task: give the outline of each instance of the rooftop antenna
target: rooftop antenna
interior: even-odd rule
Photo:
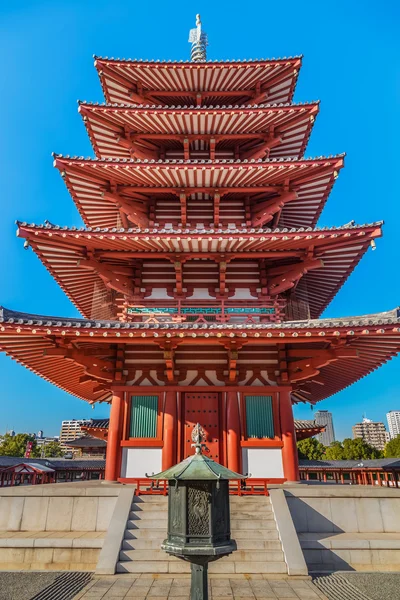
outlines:
[[[196,14],[196,28],[190,30],[189,37],[188,41],[192,44],[191,53],[191,62],[205,62],[207,59],[206,52],[206,48],[208,44],[208,38],[206,33],[202,30],[200,14]]]

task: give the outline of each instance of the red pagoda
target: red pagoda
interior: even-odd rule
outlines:
[[[192,54],[190,63],[95,58],[106,104],[80,103],[79,108],[96,155],[95,159],[54,155],[54,161],[85,224],[80,228],[18,222],[18,234],[33,250],[82,315],[81,319],[27,314],[1,309],[0,349],[48,381],[90,403],[110,402],[106,479],[127,482],[168,468],[192,452],[190,432],[198,421],[205,430],[208,456],[237,472],[249,472],[255,478],[278,482],[299,480],[293,409],[294,402],[316,403],[354,383],[395,355],[400,349],[399,310],[359,317],[319,319],[369,247],[381,236],[381,223],[327,228],[315,227],[344,161],[344,155],[307,159],[303,157],[319,107],[317,102],[298,104],[292,102],[302,57],[252,61],[206,61],[207,39],[199,21],[191,34]]]

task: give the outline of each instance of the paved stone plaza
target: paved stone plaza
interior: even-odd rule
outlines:
[[[151,578],[146,574],[136,578],[123,575],[124,576],[95,577],[73,600],[111,600],[124,599],[147,600],[189,600],[190,594],[190,577],[172,578],[163,577]],[[305,600],[328,600],[308,579],[268,578],[259,575],[255,575],[250,577],[240,576],[233,578],[210,577],[210,600],[268,600],[288,599]]]

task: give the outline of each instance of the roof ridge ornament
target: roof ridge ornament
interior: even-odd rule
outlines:
[[[189,41],[192,45],[191,52],[191,62],[206,62],[207,59],[206,48],[208,44],[208,37],[206,33],[202,29],[200,14],[196,14],[196,28],[191,29],[189,33]]]

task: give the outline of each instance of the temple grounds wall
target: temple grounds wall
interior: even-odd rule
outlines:
[[[368,486],[303,485],[285,489],[285,494],[289,508],[309,570],[325,571],[330,570],[400,570],[400,489],[394,489]]]
[[[7,489],[0,489],[0,569],[19,570],[95,570],[99,556],[121,488],[117,485],[107,485],[94,482],[92,483],[56,484],[52,485],[15,487]]]

